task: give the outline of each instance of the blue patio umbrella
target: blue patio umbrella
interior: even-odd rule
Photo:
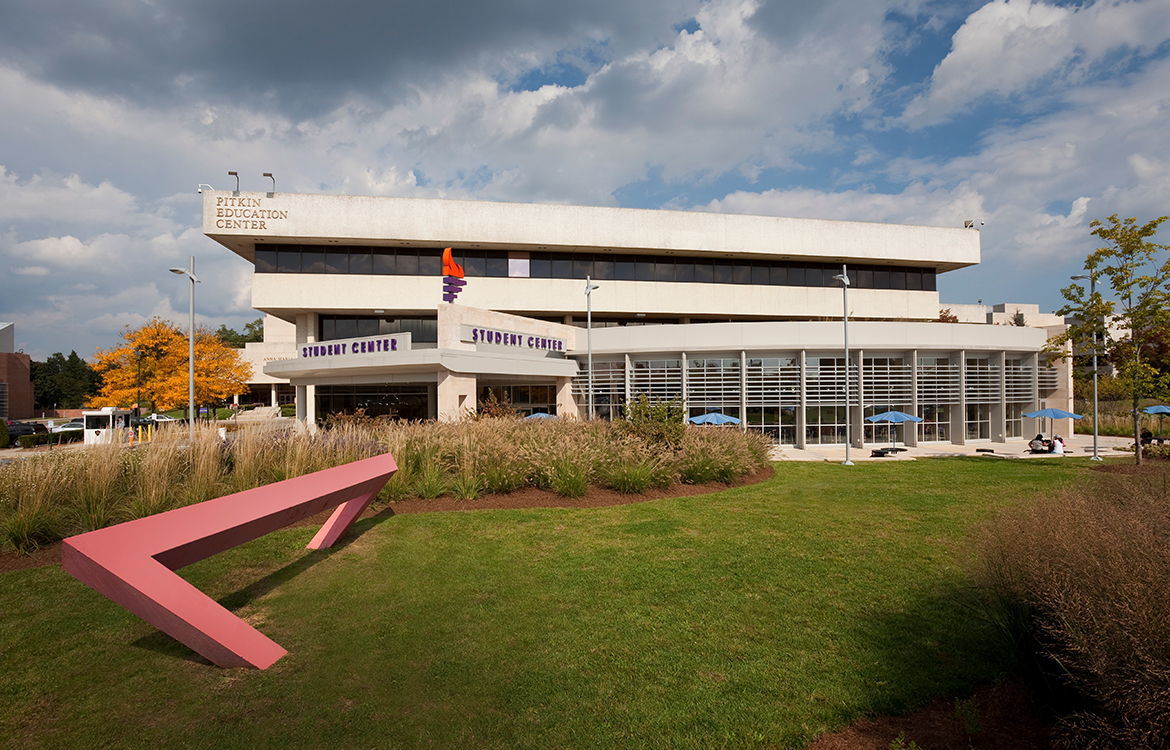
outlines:
[[[1024,417],[1033,418],[1065,419],[1069,418],[1076,419],[1082,418],[1082,415],[1078,415],[1070,412],[1055,408],[1046,408],[1023,414]]]
[[[922,418],[903,412],[894,410],[881,413],[866,418],[870,423],[885,422],[893,424],[908,422],[922,422]],[[891,429],[892,444],[896,446],[896,432]]]
[[[687,420],[694,424],[712,424],[716,425],[733,424],[740,424],[741,420],[718,412],[711,412],[700,416],[692,417]]]
[[[1163,415],[1170,414],[1170,407],[1163,405],[1156,405],[1145,408],[1143,411],[1148,414],[1157,414],[1159,417],[1159,441],[1161,442],[1163,438],[1162,421]]]
[[[537,412],[526,416],[524,419],[552,419],[556,418],[556,415],[551,414],[543,412]]]

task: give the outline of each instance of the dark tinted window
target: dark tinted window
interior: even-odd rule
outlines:
[[[530,258],[530,277],[535,278],[549,278],[551,275],[551,260],[547,257],[540,257],[534,252]]]
[[[374,336],[378,335],[379,331],[379,321],[375,318],[357,318],[357,336],[361,337]]]
[[[786,285],[788,282],[788,269],[786,264],[778,262],[770,268],[770,285]]]
[[[576,254],[573,258],[573,270],[572,277],[578,279],[584,279],[588,276],[593,276],[593,262],[592,255],[588,254]]]
[[[372,256],[370,252],[360,248],[351,248],[349,255],[349,273],[354,274],[362,274],[367,275],[372,273]]]
[[[921,290],[922,286],[922,275],[920,271],[916,270],[908,270],[906,273],[906,289],[911,290]]]
[[[654,268],[655,264],[655,258],[647,256],[638,256],[636,263],[636,280],[641,281],[653,281],[655,272]]]
[[[301,253],[297,250],[280,250],[277,255],[277,272],[282,273],[299,273],[301,270]]]
[[[658,281],[671,282],[675,281],[675,267],[672,259],[666,258],[660,258],[655,262],[654,269],[654,280]]]
[[[403,248],[396,252],[397,257],[396,262],[396,273],[400,275],[418,275],[418,258],[417,251],[409,248]]]
[[[804,264],[789,264],[787,271],[787,284],[794,286],[805,286],[806,270]]]
[[[742,260],[733,261],[733,283],[740,284],[751,284],[751,270],[750,261]]]
[[[573,278],[572,273],[572,255],[561,253],[552,254],[552,259],[551,274],[552,278],[563,278],[561,279]]]
[[[890,289],[902,290],[906,289],[906,275],[904,271],[900,270],[890,271]]]
[[[325,273],[344,274],[349,273],[349,257],[348,252],[327,251],[325,255]]]
[[[438,276],[442,276],[442,250],[419,250],[418,271],[419,275]]]
[[[615,265],[615,280],[635,280],[636,264],[633,259],[627,256],[617,258]]]
[[[925,291],[937,291],[936,286],[936,273],[932,271],[924,271],[922,275],[922,289]]]
[[[594,275],[593,278],[603,280],[610,280],[614,279],[615,271],[614,261],[612,257],[599,255],[594,257],[593,268]]]
[[[714,277],[713,265],[711,261],[707,260],[696,260],[694,263],[694,273],[695,281],[701,283],[713,283]]]
[[[301,273],[320,274],[325,273],[325,256],[324,252],[318,251],[302,251],[302,262]]]
[[[874,289],[889,289],[890,286],[889,270],[877,269],[874,272]]]
[[[757,285],[766,285],[770,283],[769,267],[761,261],[757,261],[752,263],[751,272],[751,283]]]
[[[714,283],[733,283],[733,266],[730,260],[714,261],[713,277]]]
[[[856,286],[859,288],[872,289],[874,282],[872,269],[865,268],[856,270],[855,274],[851,274],[851,277],[856,274]]]
[[[694,263],[688,259],[678,259],[675,264],[675,281],[680,282],[693,282],[695,279]]]
[[[387,250],[373,254],[373,273],[385,275],[397,273],[396,257],[393,250]]]
[[[508,277],[509,273],[507,252],[499,251],[490,251],[486,253],[486,275],[490,277]]]
[[[354,318],[338,318],[335,320],[336,326],[335,334],[338,339],[357,338],[357,320]]]
[[[255,272],[260,273],[274,273],[277,269],[277,250],[267,250],[256,249],[255,254]]]
[[[486,275],[486,261],[482,252],[469,251],[464,254],[461,262],[464,272],[467,277],[482,277]]]
[[[336,335],[335,322],[332,317],[325,316],[321,316],[320,321],[320,340],[324,341],[338,339]]]

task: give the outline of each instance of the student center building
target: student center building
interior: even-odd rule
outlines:
[[[718,410],[791,446],[842,443],[848,419],[855,441],[888,442],[890,427],[866,422],[864,417],[894,409],[922,416],[919,424],[895,428],[900,442],[999,442],[1031,436],[1042,426],[1022,414],[1046,406],[1071,407],[1071,363],[1048,360],[1042,350],[1049,334],[1034,313],[1024,326],[1005,325],[1005,309],[954,305],[964,323],[941,323],[936,277],[980,262],[979,230],[688,212],[549,205],[204,190],[204,233],[254,265],[253,306],[265,313],[265,342],[247,345],[254,367],[252,399],[268,403],[295,401],[298,418],[312,423],[330,413],[357,410],[409,419],[455,419],[494,393],[522,411],[586,417],[589,387],[587,350],[592,343],[594,413],[604,419],[617,415],[622,400],[644,394],[652,400],[680,399],[691,416]],[[847,267],[849,366],[844,351],[842,265]],[[455,267],[444,268],[443,249],[449,247]],[[586,328],[587,303],[592,309],[591,335]],[[596,287],[587,301],[586,276]]]

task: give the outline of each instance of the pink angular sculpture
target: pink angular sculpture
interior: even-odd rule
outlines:
[[[398,468],[390,453],[72,537],[63,542],[62,564],[65,571],[221,667],[253,666],[264,670],[288,652],[174,573],[175,570],[254,539],[335,506],[339,506],[307,547],[314,549],[327,548],[347,531]]]

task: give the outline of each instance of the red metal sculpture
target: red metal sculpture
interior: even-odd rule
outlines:
[[[221,667],[253,666],[264,670],[288,652],[174,573],[176,569],[234,547],[332,507],[338,507],[307,547],[313,549],[328,548],[343,536],[398,468],[390,453],[68,538],[63,542],[62,565],[67,572]]]

